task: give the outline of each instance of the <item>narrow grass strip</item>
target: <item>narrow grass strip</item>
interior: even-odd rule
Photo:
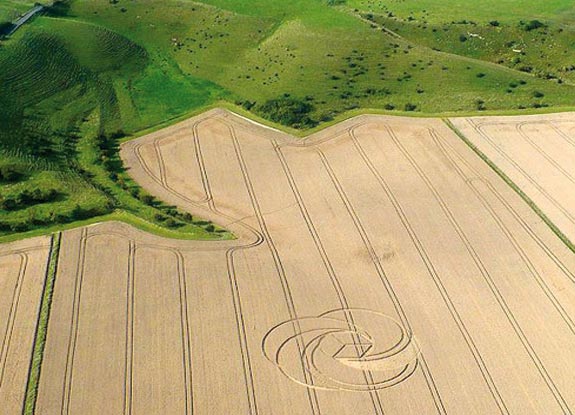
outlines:
[[[42,362],[43,358],[53,293],[54,285],[58,266],[58,262],[61,239],[61,233],[57,233],[52,236],[50,251],[46,275],[41,302],[33,348],[33,352],[29,372],[23,411],[23,415],[33,415],[35,411]]]
[[[448,127],[459,137],[493,170],[517,193],[544,222],[559,238],[571,251],[575,253],[575,245],[551,220],[535,203],[528,195],[524,192],[493,162],[475,145],[460,131],[452,124],[450,120],[444,118],[443,120]]]

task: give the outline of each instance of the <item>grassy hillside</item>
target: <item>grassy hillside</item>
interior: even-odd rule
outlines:
[[[131,1],[74,0],[62,3],[0,43],[0,235],[119,212],[129,212],[156,224],[204,237],[221,235],[210,225],[182,215],[171,207],[161,206],[139,189],[122,170],[117,154],[117,141],[224,99],[270,120],[304,130],[321,124],[346,111],[366,108],[419,113],[464,112],[571,106],[575,96],[573,52],[575,36],[569,24],[573,8],[567,1],[487,1],[423,0],[419,2],[366,0],[251,0],[163,0]],[[31,4],[26,1],[0,0],[0,13],[10,9],[13,16]]]
[[[491,65],[480,60],[486,56],[460,53],[477,59],[464,59],[434,51],[432,42],[395,38],[382,31],[376,24],[365,21],[349,6],[330,7],[327,1],[303,0],[288,2],[258,0],[247,3],[234,0],[220,0],[136,3],[121,0],[114,5],[91,1],[74,3],[71,13],[79,18],[88,18],[95,23],[111,27],[138,42],[162,51],[189,76],[210,80],[229,91],[249,108],[258,112],[258,104],[287,95],[294,98],[307,100],[314,106],[310,118],[319,122],[345,110],[361,107],[374,108],[416,109],[423,112],[468,111],[477,109],[479,100],[485,102],[481,107],[494,110],[519,108],[542,104],[560,106],[571,105],[574,88],[562,87],[519,71],[509,71],[501,65]],[[540,90],[547,93],[544,102],[533,100],[533,94]],[[514,95],[507,93],[509,84],[523,82],[525,87],[514,89]]]
[[[0,235],[32,230],[54,224],[64,224],[122,210],[143,217],[149,222],[186,232],[197,237],[209,237],[212,226],[161,204],[140,190],[121,169],[116,150],[118,140],[126,135],[169,119],[196,106],[203,105],[219,94],[220,89],[206,81],[196,82],[182,75],[176,66],[160,62],[144,48],[119,34],[102,27],[78,21],[41,17],[0,47],[0,84],[2,88],[0,101]],[[221,233],[215,231],[213,236],[220,237]]]
[[[34,5],[35,1],[23,0],[4,0],[0,2],[0,23],[14,20],[21,14],[25,12]]]
[[[545,79],[571,83],[575,82],[575,64],[572,58],[575,51],[575,30],[572,25],[575,20],[575,4],[566,0],[559,0],[544,2],[526,1],[480,2],[450,1],[434,2],[437,7],[429,7],[431,2],[419,2],[417,7],[406,7],[407,2],[380,2],[368,0],[349,0],[362,17],[396,33],[412,43],[438,50],[498,64]]]
[[[346,0],[348,6],[373,12],[390,12],[402,19],[406,19],[410,16],[421,20],[425,20],[429,23],[443,23],[453,21],[470,20],[482,23],[497,20],[508,23],[513,23],[522,19],[567,20],[575,18],[575,6],[571,0],[548,0],[544,1],[526,0],[485,0],[481,1],[467,0],[419,0],[415,1],[401,0]]]

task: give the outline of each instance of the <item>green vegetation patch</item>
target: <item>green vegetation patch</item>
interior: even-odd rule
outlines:
[[[24,403],[24,415],[33,415],[35,412],[39,383],[48,327],[53,294],[58,267],[58,263],[61,240],[61,233],[56,233],[52,238],[50,252],[44,286],[36,328],[36,332],[34,340],[32,356],[27,385]]]
[[[25,232],[106,215],[122,210],[141,216],[151,223],[199,238],[225,238],[230,236],[211,224],[181,213],[172,207],[165,206],[144,193],[135,183],[120,180],[123,174],[116,146],[112,149],[103,147],[130,134],[205,104],[218,92],[210,82],[197,83],[183,76],[177,67],[158,64],[146,49],[114,31],[95,25],[68,19],[40,17],[0,47],[0,82],[3,92],[0,97],[0,236],[18,232]],[[102,159],[115,161],[105,164]]]

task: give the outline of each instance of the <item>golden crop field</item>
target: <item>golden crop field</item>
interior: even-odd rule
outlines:
[[[375,116],[356,117],[300,141],[222,110],[214,110],[123,145],[122,155],[132,177],[158,198],[232,230],[238,239],[218,242],[195,242],[163,239],[114,222],[64,232],[36,412],[40,414],[314,414],[565,414],[575,409],[575,323],[575,256],[515,191],[494,172],[441,120]]]

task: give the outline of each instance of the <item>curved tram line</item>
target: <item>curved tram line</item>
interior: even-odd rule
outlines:
[[[477,133],[488,142],[497,153],[502,157],[536,189],[554,206],[573,224],[575,225],[575,216],[558,200],[547,191],[544,187],[540,185],[538,181],[522,167],[505,151],[495,141],[491,136],[484,131],[487,126],[504,124],[502,123],[490,123],[476,124],[474,120],[470,119],[467,119],[468,122]]]
[[[249,415],[263,415],[274,401],[264,395],[266,389],[254,372],[260,363],[273,364],[286,378],[306,387],[298,401],[299,412],[320,415],[329,411],[323,390],[341,391],[337,399],[346,399],[348,392],[362,392],[363,412],[385,415],[387,403],[401,405],[396,394],[417,390],[426,401],[414,405],[427,405],[426,413],[447,414],[456,390],[451,391],[445,373],[431,373],[445,349],[434,350],[432,334],[420,325],[414,310],[421,298],[410,298],[393,270],[406,265],[401,262],[387,264],[378,254],[377,242],[368,226],[370,219],[355,191],[348,185],[345,167],[322,144],[342,139],[370,179],[371,186],[385,198],[396,226],[406,237],[399,240],[406,251],[416,259],[419,279],[430,288],[430,296],[437,304],[429,318],[445,320],[446,328],[459,342],[457,360],[472,362],[473,370],[461,375],[461,379],[478,379],[483,392],[476,399],[494,412],[506,415],[523,403],[512,401],[496,357],[481,348],[485,344],[466,313],[447,274],[443,275],[424,234],[418,234],[416,221],[400,192],[396,192],[358,134],[358,128],[370,125],[374,118],[362,117],[301,141],[279,133],[268,135],[218,110],[150,137],[125,144],[124,150],[154,192],[164,192],[168,200],[238,231],[240,240],[201,244],[144,242],[124,232],[82,230],[77,247],[76,277],[70,283],[72,312],[61,393],[61,415],[70,415],[74,381],[74,368],[79,332],[89,238],[99,235],[119,235],[127,242],[124,365],[124,415],[134,414],[134,347],[135,293],[138,284],[137,251],[143,247],[172,254],[176,269],[173,280],[179,303],[181,347],[182,398],[186,414],[194,414],[205,404],[202,387],[193,383],[205,368],[195,367],[191,349],[196,339],[190,318],[188,284],[184,253],[207,251],[225,258],[230,307],[229,324],[238,341],[229,352],[239,376],[231,385],[238,390]],[[469,266],[473,277],[509,334],[532,376],[548,398],[547,405],[566,414],[572,413],[568,403],[572,396],[544,365],[548,356],[540,349],[520,312],[502,290],[502,283],[466,228],[466,222],[427,171],[426,166],[399,138],[392,122],[378,120],[378,134],[384,135],[413,177],[457,246],[458,263]],[[433,154],[439,155],[466,193],[480,202],[478,209],[501,234],[492,241],[506,245],[517,259],[518,269],[529,280],[554,319],[567,329],[566,336],[575,335],[575,323],[557,288],[542,275],[534,255],[521,242],[527,237],[563,278],[575,283],[574,271],[562,259],[506,195],[443,134],[428,124],[417,130],[419,139],[430,139]],[[288,195],[280,204],[299,220],[305,240],[299,249],[309,248],[323,279],[316,289],[326,291],[325,302],[331,305],[313,315],[304,313],[305,304],[296,303],[301,291],[309,287],[291,275],[293,251],[290,255],[270,214],[280,211],[277,201],[262,195],[258,165],[243,133],[265,137],[266,169]],[[320,171],[328,195],[316,200],[320,205],[337,204],[338,220],[355,241],[349,244],[365,254],[354,266],[370,274],[361,283],[373,286],[393,316],[362,308],[362,294],[346,286],[345,267],[334,255],[326,233],[330,224],[318,223],[315,202],[306,195],[309,190],[290,158],[298,156],[295,147],[307,148],[310,160]],[[203,140],[203,123],[216,120],[226,154],[226,163],[218,163],[234,175],[241,197],[244,218],[233,217],[211,187],[222,178],[210,170],[214,148]],[[245,258],[263,262],[273,279],[261,290],[277,289],[278,320],[272,328],[255,326],[252,307],[260,307],[241,290],[258,282],[241,277]],[[175,137],[169,144],[189,144],[196,188],[188,194],[172,181],[165,146]],[[261,333],[261,351],[253,347],[253,332]],[[420,345],[414,324],[426,339]],[[310,305],[311,309],[323,305],[323,299]]]

